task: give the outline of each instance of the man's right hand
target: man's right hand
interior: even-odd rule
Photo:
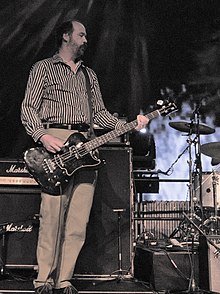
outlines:
[[[56,137],[53,136],[48,134],[44,134],[46,135],[41,136],[40,141],[46,149],[50,152],[55,153],[61,150],[62,147],[64,147],[64,145],[62,141]]]

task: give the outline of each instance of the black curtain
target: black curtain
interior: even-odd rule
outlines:
[[[189,82],[194,91],[200,87],[199,91],[207,91],[207,78],[205,90],[200,80],[208,75],[212,77],[211,83],[212,99],[219,99],[216,95],[219,84],[219,38],[220,34],[219,1],[186,1],[170,0],[166,1],[126,0],[14,0],[7,1],[0,0],[0,124],[1,128],[0,139],[0,157],[21,157],[24,150],[33,143],[26,134],[20,122],[20,106],[23,98],[29,71],[33,63],[40,59],[49,57],[55,53],[54,34],[56,26],[64,20],[75,16],[86,24],[87,29],[89,46],[84,57],[85,63],[96,71],[99,78],[104,101],[109,111],[132,119],[141,111],[146,111],[159,98],[160,88],[168,85],[178,88],[182,83]]]

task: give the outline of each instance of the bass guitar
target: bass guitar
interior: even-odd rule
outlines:
[[[133,121],[125,124],[118,129],[115,129],[105,134],[88,141],[81,133],[75,133],[69,136],[62,149],[58,153],[54,154],[49,152],[43,147],[36,147],[26,150],[24,154],[24,160],[28,171],[40,185],[43,191],[52,195],[61,195],[67,186],[72,175],[81,168],[97,168],[102,162],[97,155],[96,149],[102,145],[134,129],[137,125],[137,120]],[[166,115],[178,110],[175,104],[171,102],[167,102],[165,105],[154,111],[145,115],[150,121],[160,115]]]

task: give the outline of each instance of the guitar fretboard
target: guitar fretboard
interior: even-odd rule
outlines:
[[[124,134],[130,131],[136,127],[137,125],[137,120],[134,120],[134,121],[127,123],[121,126],[120,125],[120,129],[115,129],[90,141],[85,143],[83,146],[89,152],[112,140],[118,137],[119,136]],[[145,116],[150,120],[160,115],[160,111],[158,110],[156,110],[146,115]]]

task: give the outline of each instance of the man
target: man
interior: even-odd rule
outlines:
[[[118,128],[123,125],[119,120],[108,112],[104,105],[96,75],[93,70],[83,65],[80,59],[87,47],[86,30],[81,22],[74,20],[63,23],[57,30],[57,37],[58,53],[51,58],[45,59],[38,62],[31,69],[24,98],[21,109],[21,116],[22,122],[27,132],[35,141],[40,143],[50,152],[55,153],[60,151],[70,134],[79,131],[87,137],[89,129],[91,113],[93,122],[105,128],[111,129]],[[52,293],[53,288],[55,293],[79,293],[70,283],[77,258],[85,240],[86,229],[92,204],[97,175],[97,171],[80,169],[73,178],[65,191],[61,191],[60,196],[54,196],[41,192],[40,224],[37,251],[38,275],[34,283],[35,293]],[[83,71],[83,67],[88,72],[92,96],[90,103],[86,89],[86,79]],[[136,128],[139,129],[146,126],[148,119],[141,115],[137,115],[138,124]]]

